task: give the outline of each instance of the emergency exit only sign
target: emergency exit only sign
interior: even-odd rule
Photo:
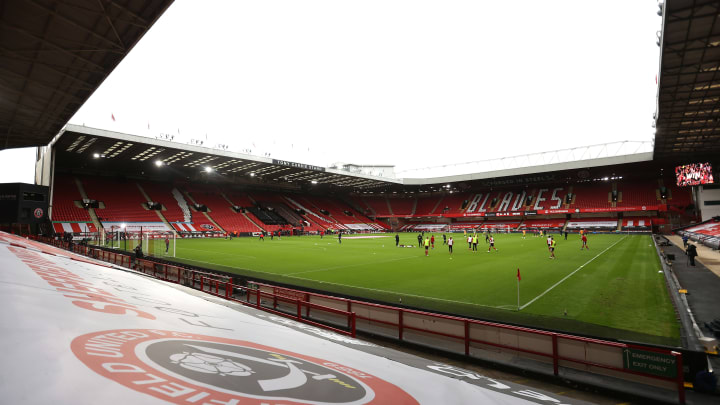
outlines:
[[[623,353],[624,361],[624,368],[633,371],[669,378],[673,378],[677,377],[677,369],[676,358],[669,354],[641,350],[628,348],[625,348]]]

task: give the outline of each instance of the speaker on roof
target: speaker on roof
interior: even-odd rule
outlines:
[[[613,190],[611,193],[611,196],[612,202],[617,202],[618,198],[618,194],[617,190]]]
[[[99,202],[95,200],[84,199],[82,204],[85,209],[91,208],[95,209],[99,208]]]
[[[467,207],[468,203],[469,203],[467,199],[462,202],[461,209],[465,209]]]
[[[565,202],[566,204],[570,204],[572,200],[573,196],[573,194],[572,193],[568,193],[565,198]]]
[[[665,186],[661,186],[659,192],[660,190],[660,195],[661,199],[666,199],[667,197],[667,188]]]
[[[531,205],[532,203],[533,197],[532,195],[528,195],[525,200],[525,205]]]
[[[162,210],[162,206],[160,203],[151,201],[148,201],[147,204],[148,209],[151,210]]]

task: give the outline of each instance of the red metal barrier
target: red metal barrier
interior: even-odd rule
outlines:
[[[559,361],[565,361],[650,378],[674,383],[677,387],[679,403],[685,404],[683,369],[681,354],[670,350],[632,344],[627,344],[539,330],[529,328],[464,318],[396,307],[348,299],[272,286],[264,283],[252,282],[252,284],[277,291],[278,289],[287,295],[299,296],[303,294],[306,300],[316,297],[345,304],[352,312],[352,305],[356,304],[389,310],[397,312],[398,322],[396,323],[357,315],[358,319],[391,326],[397,329],[398,340],[404,340],[405,331],[411,330],[463,341],[465,354],[469,356],[471,343],[491,346],[503,349],[545,357],[552,360],[554,376],[559,374]],[[669,378],[606,365],[594,362],[561,356],[558,350],[558,339],[563,339],[624,349],[635,349],[660,353],[673,356],[676,360],[677,372],[677,378]],[[470,337],[470,328],[473,324],[493,327],[508,330],[546,336],[552,338],[552,353],[545,353],[519,347],[511,346]],[[404,314],[420,315],[435,319],[443,319],[461,322],[464,324],[464,334],[461,336],[429,329],[410,326],[404,322]]]
[[[222,295],[219,291],[220,284],[219,280],[203,276],[199,276],[201,285],[209,285],[209,290],[207,293],[257,308],[266,311],[287,317],[289,314],[277,309],[279,303],[289,303],[295,306],[294,316],[289,316],[300,322],[306,323],[336,332],[340,334],[348,335],[352,337],[356,337],[356,314],[352,312],[337,309],[309,302],[301,299],[273,293],[268,293],[242,286],[236,286],[230,281],[224,283],[225,292]],[[314,321],[303,315],[303,308],[305,308],[307,313],[310,308],[320,311],[330,313],[347,317],[348,330],[333,327]],[[237,289],[245,293],[247,301],[240,300],[233,298],[234,293]],[[272,309],[262,305],[262,301],[263,297],[272,301]],[[249,303],[249,296],[252,294],[256,294],[256,299],[255,303]]]

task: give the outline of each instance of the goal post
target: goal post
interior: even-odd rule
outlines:
[[[176,250],[177,244],[176,233],[167,231],[169,232],[144,232],[142,238],[142,246],[143,252],[146,256],[159,257],[176,257]]]

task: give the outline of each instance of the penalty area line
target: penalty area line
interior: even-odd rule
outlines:
[[[582,269],[597,258],[626,238],[627,238],[627,235],[622,238],[614,243],[580,266],[569,274],[564,277],[559,281],[537,296],[530,301],[520,307],[519,310],[522,310],[533,303],[540,298],[558,286],[570,277]]]

